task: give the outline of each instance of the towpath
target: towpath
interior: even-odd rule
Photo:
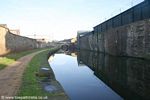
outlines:
[[[1,70],[0,71],[0,97],[1,95],[0,100],[3,99],[4,95],[6,98],[6,96],[10,97],[8,96],[15,96],[21,84],[21,80],[22,80],[23,73],[27,65],[35,55],[45,50],[43,50],[33,53],[30,54],[23,57],[19,59],[14,63],[6,67],[5,69]]]

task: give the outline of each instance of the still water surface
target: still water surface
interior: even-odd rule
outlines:
[[[137,61],[140,63],[135,62],[138,60],[132,59],[111,57],[103,54],[99,54],[91,52],[85,51],[81,51],[77,53],[76,52],[77,56],[72,53],[73,55],[72,57],[69,52],[69,55],[68,55],[64,53],[57,53],[54,55],[50,57],[50,64],[55,74],[56,79],[58,80],[71,100],[117,100],[130,99],[140,100],[145,98],[149,98],[148,95],[149,91],[145,88],[145,81],[148,89],[149,87],[148,81],[143,78],[144,76],[139,76],[145,74],[142,72],[143,73],[140,72],[142,67],[143,70],[142,65],[141,65],[140,70],[138,64],[142,64],[144,63],[144,65],[148,64],[147,66],[143,66],[144,68],[146,67],[148,71],[149,69],[149,63],[146,63],[141,60]],[[127,68],[130,67],[132,68]],[[142,86],[139,85],[141,84]]]

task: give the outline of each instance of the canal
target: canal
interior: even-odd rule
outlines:
[[[150,62],[145,60],[135,58],[117,57],[106,55],[101,53],[97,53],[89,51],[81,51],[79,52],[59,52],[53,55],[49,58],[50,65],[52,68],[54,72],[56,78],[62,86],[67,94],[71,100],[125,100],[137,100],[150,99],[150,67]]]

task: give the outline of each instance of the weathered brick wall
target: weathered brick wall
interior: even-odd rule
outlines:
[[[88,34],[79,38],[78,40],[79,42],[78,43],[80,44],[78,45],[80,49],[89,50],[93,50],[97,51],[98,47],[97,49],[97,36],[91,32],[91,33]]]
[[[104,34],[104,40],[102,45],[100,42],[102,41],[99,41],[99,44],[101,44],[100,47],[103,47],[104,44],[105,53],[108,53],[114,55],[121,56],[125,56],[142,57],[149,56],[150,52],[150,28],[149,30],[150,24],[150,20],[148,19],[146,20],[136,22],[126,25],[118,27],[113,29],[113,28],[103,33],[101,33],[99,34]]]
[[[46,47],[46,43],[37,42],[35,39],[33,39],[21,36],[10,33],[9,29],[8,29],[4,27],[0,26],[0,56],[3,55],[4,55],[10,52],[16,52],[20,51],[33,49],[38,48]]]
[[[80,43],[79,48],[83,49],[92,50],[93,49],[91,45],[92,43],[89,42],[93,40],[89,40],[92,39],[91,34],[90,34],[82,37],[80,37],[79,42]]]
[[[107,53],[112,55],[121,56],[125,56],[142,57],[146,57],[150,55],[150,19],[146,19],[146,20],[139,21],[126,25],[115,28],[112,28],[106,31],[107,32],[97,33],[91,34],[80,38],[80,49],[84,49],[97,51]]]
[[[141,21],[131,24],[127,27],[127,37],[128,35],[127,42],[127,50],[126,48],[127,55],[132,56],[140,57],[149,56],[150,54],[150,28],[149,30],[150,26],[150,19],[142,21]]]
[[[104,39],[104,32],[100,34],[96,33],[98,34],[98,39],[97,37],[98,40],[97,41],[98,51],[103,52],[105,52],[104,45],[105,44]]]
[[[89,49],[90,51],[88,38],[87,36],[85,37],[81,37],[79,41],[81,42],[79,42],[80,44],[80,48],[83,49]],[[84,42],[84,43],[83,44],[83,42]]]
[[[126,27],[128,26],[123,26],[116,28],[112,28],[109,30],[105,32],[103,32],[104,36],[103,34],[104,38],[104,42],[103,46],[104,44],[104,49],[106,53],[114,55],[126,55],[126,48],[127,42],[126,44],[127,38],[127,31]]]

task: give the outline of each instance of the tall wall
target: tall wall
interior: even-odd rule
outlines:
[[[150,28],[149,30],[150,26],[150,19],[147,20],[141,21],[140,21],[136,23],[131,24],[128,28],[127,26],[127,45],[126,49],[127,55],[136,56],[142,57],[149,56],[150,54]]]
[[[5,36],[6,41],[6,45],[5,45],[8,50],[13,51],[19,51],[32,49],[37,48],[37,47],[36,43],[37,44],[36,40],[25,37],[19,36],[11,33],[7,33]]]
[[[80,37],[79,42],[80,46],[78,46],[82,49],[94,50],[94,44],[91,44],[95,42],[90,42],[93,40],[93,36],[92,32],[88,34],[83,37]]]
[[[0,26],[0,56],[3,55],[4,55],[10,52],[15,52],[20,51],[33,49],[38,48],[44,47],[46,45],[44,45],[45,43],[38,42],[34,39],[29,38],[13,34],[8,30],[10,29]]]
[[[148,56],[150,53],[150,28],[149,30],[150,24],[150,19],[146,19],[146,20],[139,21],[126,25],[115,28],[107,31],[102,34],[104,34],[104,38],[105,44],[104,42],[105,52],[113,55],[126,56],[143,57]]]
[[[78,38],[78,41],[80,41],[78,45],[80,49],[84,49],[97,51],[107,53],[112,55],[123,56],[128,56],[141,57],[150,56],[150,13],[150,3],[146,1],[145,1],[136,6],[132,8],[131,8],[124,12],[102,23],[94,27],[94,32],[89,32],[89,33]]]
[[[115,28],[113,28],[105,32],[99,33],[101,34],[95,34],[97,33],[92,34],[90,33],[84,36],[79,38],[79,42],[80,41],[78,45],[80,48],[81,49],[91,50],[108,53],[108,54],[120,56],[126,56],[141,57],[145,57],[150,55],[150,19],[145,19],[147,20],[144,20],[136,22],[126,25]]]

